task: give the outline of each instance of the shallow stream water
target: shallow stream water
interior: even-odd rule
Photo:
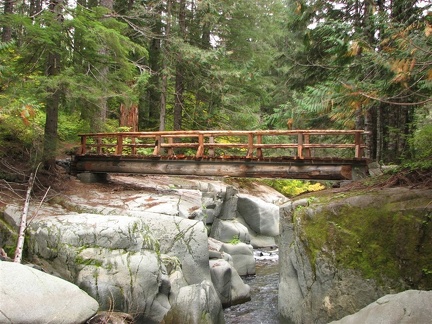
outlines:
[[[243,281],[251,287],[251,301],[225,309],[225,319],[227,324],[275,324],[286,323],[278,319],[278,292],[279,270],[277,254],[273,257],[264,252],[264,257],[256,256],[256,275],[252,276],[243,277]]]

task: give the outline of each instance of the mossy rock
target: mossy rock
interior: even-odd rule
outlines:
[[[7,223],[4,220],[0,218],[0,248],[3,248],[6,253],[9,257],[13,257],[16,248],[18,236],[18,233]]]
[[[313,265],[317,256],[323,253],[328,254],[337,267],[359,270],[365,278],[374,279],[381,284],[396,290],[407,289],[421,289],[428,290],[432,289],[432,204],[432,194],[428,191],[402,189],[398,190],[382,190],[353,195],[336,197],[332,193],[320,200],[327,203],[312,202],[309,207],[296,209],[294,216],[296,220],[297,230],[309,251]]]

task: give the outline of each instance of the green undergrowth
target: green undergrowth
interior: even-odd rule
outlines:
[[[294,197],[307,192],[314,192],[323,190],[327,187],[319,182],[313,183],[307,181],[288,179],[266,179],[262,182],[269,186],[278,191],[284,195],[288,197]]]
[[[16,230],[10,226],[7,222],[0,218],[0,248],[1,246],[9,257],[13,257],[15,251],[18,238],[18,234]],[[2,213],[0,210],[0,214]]]
[[[324,253],[333,260],[338,267],[355,269],[360,271],[365,278],[375,279],[381,284],[397,289],[405,288],[422,289],[432,289],[432,213],[425,208],[409,208],[405,210],[399,210],[390,204],[385,202],[381,207],[359,208],[341,204],[336,210],[325,208],[320,212],[315,214],[306,208],[298,208],[295,213],[296,223],[301,225],[301,236],[310,253],[311,260],[314,265],[316,258],[319,254]]]
[[[301,194],[320,191],[325,189],[326,185],[322,183],[318,182],[312,182],[303,180],[289,179],[262,179],[236,178],[228,178],[223,180],[225,183],[233,185],[242,189],[253,190],[256,184],[262,184],[270,187],[287,197],[293,197],[297,196]]]

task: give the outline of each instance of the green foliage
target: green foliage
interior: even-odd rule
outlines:
[[[430,109],[425,111],[425,113],[419,115],[417,124],[417,128],[412,135],[408,140],[408,143],[411,151],[409,152],[403,161],[401,168],[407,168],[411,170],[419,169],[422,170],[432,169],[432,147],[430,143],[432,142],[432,110]]]
[[[6,155],[10,157],[20,157],[31,162],[36,163],[41,154],[42,150],[42,145],[43,127],[36,122],[37,117],[40,113],[40,106],[29,103],[21,103],[21,105],[16,104],[12,108],[6,109],[0,107],[0,147],[4,148],[0,151],[0,156]]]
[[[350,2],[343,0],[340,7],[331,2],[297,2],[257,0],[221,1],[207,0],[185,8],[185,16],[181,18],[180,5],[173,5],[168,13],[168,7],[149,1],[130,7],[124,2],[114,2],[114,12],[95,3],[62,8],[63,20],[47,9],[31,17],[27,7],[22,7],[13,14],[0,16],[0,23],[12,27],[14,40],[6,44],[0,43],[0,106],[3,111],[15,111],[20,103],[37,103],[43,113],[45,100],[55,91],[61,99],[59,129],[61,140],[72,140],[75,132],[115,130],[117,124],[105,118],[117,120],[120,105],[139,105],[140,125],[157,130],[162,104],[166,109],[166,129],[174,129],[174,107],[182,106],[182,129],[252,129],[285,128],[287,119],[293,119],[293,128],[345,128],[364,127],[363,121],[369,117],[368,125],[377,125],[377,108],[382,109],[380,125],[382,133],[384,150],[391,151],[390,143],[407,138],[414,126],[408,125],[432,90],[430,71],[430,18],[414,4],[396,15],[390,10],[396,10],[387,0],[388,11],[367,2],[358,3],[364,15],[352,15]],[[54,76],[47,76],[48,53],[58,54],[60,71]],[[392,115],[409,116],[404,120],[391,119]],[[406,14],[406,19],[395,18]],[[365,15],[375,10],[377,14]]]
[[[288,197],[294,197],[307,192],[312,192],[319,191],[325,189],[325,186],[320,183],[311,183],[308,181],[295,180],[275,179],[265,179],[264,183],[278,191],[284,195]]]
[[[233,238],[227,243],[235,245],[240,243],[241,242],[238,235],[234,235]]]
[[[428,124],[423,126],[414,133],[413,140],[413,147],[415,151],[414,155],[416,159],[432,159],[432,124]]]

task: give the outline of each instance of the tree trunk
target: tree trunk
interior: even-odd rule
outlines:
[[[57,148],[58,126],[58,121],[59,107],[61,94],[59,89],[55,88],[48,89],[49,94],[46,99],[46,117],[44,137],[44,152],[43,156],[45,170],[51,169],[55,167],[55,161]],[[48,56],[48,65],[47,76],[55,76],[59,74],[60,70],[60,54],[50,52]]]
[[[99,104],[99,113],[95,116],[93,124],[93,130],[97,132],[101,132],[108,116],[108,98],[104,95],[100,97]],[[103,92],[106,96],[108,93],[108,88],[107,86],[109,83],[108,77],[109,73],[109,67],[107,64],[103,64],[100,68],[100,78],[102,85]],[[113,0],[100,0],[100,6],[104,7],[113,12]],[[107,54],[107,49],[104,45],[100,50],[99,53],[102,57],[106,57],[108,53]]]
[[[163,55],[162,62],[162,68],[161,91],[160,110],[159,131],[165,131],[166,113],[166,105],[168,86],[168,68],[167,59],[166,55]],[[168,50],[168,44],[170,35],[171,23],[171,16],[172,0],[167,0],[167,12],[165,33],[163,43],[163,49]]]
[[[366,154],[365,156],[370,159],[373,159],[375,155],[375,151],[374,138],[374,131],[372,113],[372,109],[368,109],[365,114],[364,122],[364,126],[365,130],[369,133],[366,137],[365,141],[366,149]]]
[[[22,255],[25,239],[25,232],[27,225],[27,217],[30,204],[31,193],[33,188],[34,182],[36,177],[36,173],[32,173],[30,176],[26,195],[25,203],[23,208],[23,212],[21,218],[20,227],[18,237],[17,246],[15,252],[14,258],[14,262],[19,263],[21,263]]]
[[[184,88],[184,84],[183,69],[179,66],[177,66],[176,71],[175,91],[174,110],[174,130],[181,130],[182,128],[182,119],[184,100],[183,96]]]
[[[30,9],[29,13],[30,17],[32,17],[36,15],[38,13],[42,11],[42,0],[30,0]]]
[[[160,37],[163,33],[163,25],[161,20],[163,15],[163,9],[161,5],[158,5],[154,10],[158,13],[152,22],[152,33],[153,37],[150,42],[149,51],[149,65],[151,72],[151,74],[148,85],[140,98],[139,105],[139,117],[140,119],[139,124],[141,129],[149,129],[156,130],[160,121],[161,101],[162,97],[161,93],[163,73],[161,65],[162,56],[161,51],[162,42]]]
[[[12,29],[9,24],[5,24],[3,27],[2,40],[2,42],[7,42],[11,41],[12,37]],[[7,15],[11,15],[13,14],[14,0],[5,0],[4,5],[4,12],[5,18]]]
[[[183,98],[184,90],[184,76],[183,59],[181,53],[178,53],[177,57],[176,68],[175,90],[174,107],[174,130],[182,130],[182,118],[184,103],[184,96]],[[180,0],[179,6],[179,12],[178,17],[180,33],[179,36],[185,42],[186,32],[186,16],[185,18],[186,10],[186,0]]]
[[[59,108],[61,97],[61,92],[58,86],[47,89],[48,94],[46,100],[46,117],[44,139],[44,145],[43,160],[45,169],[51,169],[55,167],[55,162],[57,147],[58,125],[58,120]],[[52,51],[48,53],[46,75],[49,77],[56,77],[60,72],[61,57],[58,51],[54,52]],[[57,23],[61,23],[63,21],[62,10],[62,0],[55,1],[52,1],[49,6],[49,10],[57,15]]]
[[[384,131],[382,121],[382,113],[383,109],[382,104],[379,104],[377,108],[376,117],[376,144],[375,142],[376,149],[376,153],[375,160],[378,162],[382,161],[383,155],[384,134]]]

